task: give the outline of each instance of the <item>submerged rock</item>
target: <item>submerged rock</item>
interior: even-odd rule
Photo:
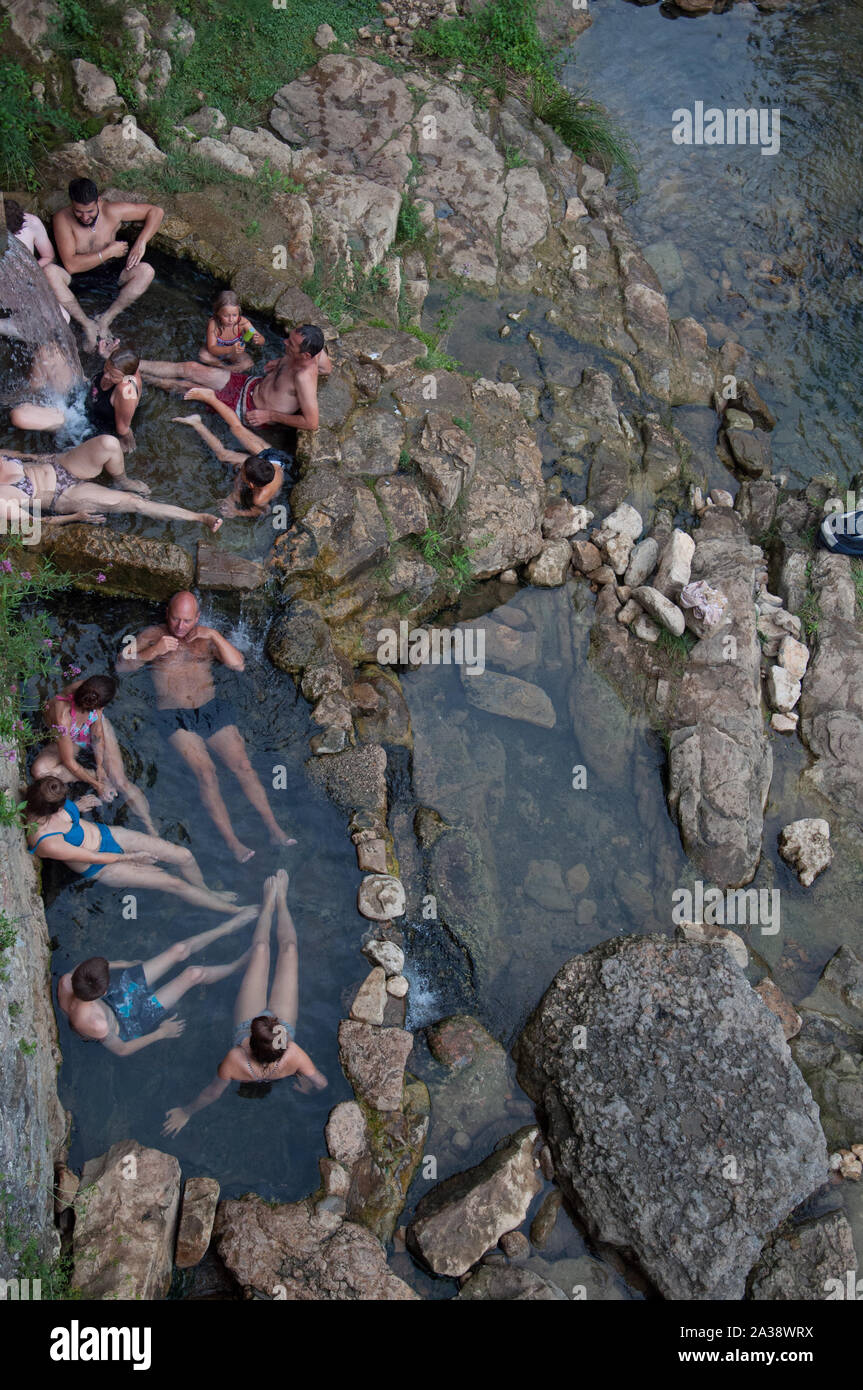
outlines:
[[[463,1133],[474,1139],[489,1125],[502,1121],[506,1113],[506,1102],[512,1091],[512,1083],[507,1055],[503,1047],[478,1020],[468,1015],[455,1015],[430,1027],[426,1034],[430,1050],[437,1061],[450,1069],[442,1080],[430,1082],[435,1143],[451,1144],[454,1134]]]
[[[767,1234],[826,1178],[826,1150],[815,1103],[790,1058],[778,1021],[765,1010],[736,966],[721,952],[650,936],[606,942],[563,966],[515,1047],[519,1082],[545,1113],[558,1181],[598,1239],[630,1252],[665,1298],[742,1298],[747,1274]]]
[[[439,1184],[420,1201],[407,1232],[407,1244],[412,1253],[438,1275],[460,1276],[498,1243],[501,1236],[519,1226],[525,1217],[529,1204],[542,1184],[535,1171],[534,1148],[539,1132],[534,1126],[519,1131],[480,1164]]]
[[[458,1295],[458,1300],[521,1301],[568,1301],[567,1295],[553,1283],[531,1270],[510,1266],[482,1265],[463,1285]]]
[[[462,681],[469,703],[487,712],[511,719],[519,720],[545,728],[553,728],[556,722],[556,714],[549,696],[540,687],[513,676],[501,674],[487,670],[480,675],[472,676],[462,667]]]

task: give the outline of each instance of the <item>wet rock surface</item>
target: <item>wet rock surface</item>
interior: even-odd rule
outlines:
[[[742,1298],[748,1273],[768,1232],[826,1179],[826,1148],[814,1101],[790,1057],[780,1028],[724,951],[649,937],[604,943],[563,966],[515,1047],[519,1082],[544,1112],[558,1180],[597,1238],[629,1252],[665,1298]],[[725,1160],[734,1155],[734,1177]]]

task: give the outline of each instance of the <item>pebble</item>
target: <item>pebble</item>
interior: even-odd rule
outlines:
[[[395,975],[388,979],[386,985],[386,990],[388,994],[396,998],[403,998],[407,995],[409,988],[409,981],[402,975]]]
[[[518,1230],[504,1233],[499,1242],[500,1247],[509,1259],[526,1258],[530,1252],[530,1243],[525,1235]]]

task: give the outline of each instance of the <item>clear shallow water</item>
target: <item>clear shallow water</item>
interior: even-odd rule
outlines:
[[[621,0],[591,0],[592,25],[576,44],[562,76],[571,86],[586,85],[638,144],[641,193],[626,216],[641,247],[671,242],[680,259],[670,271],[667,250],[661,276],[673,317],[692,314],[706,325],[715,344],[728,334],[744,343],[764,374],[758,384],[779,417],[772,441],[777,466],[799,481],[830,470],[846,485],[860,467],[861,416],[859,400],[860,306],[863,299],[859,114],[863,95],[863,7],[837,0],[791,5],[772,16],[738,4],[725,14],[667,20],[658,6],[640,7]],[[780,108],[782,145],[774,157],[763,156],[757,147],[684,147],[671,142],[672,111],[692,107],[698,99],[707,106]]]
[[[204,615],[222,630],[245,639],[246,673],[220,679],[217,690],[233,700],[255,769],[269,789],[275,765],[286,766],[288,789],[269,793],[278,821],[300,841],[296,847],[275,850],[233,778],[220,774],[222,790],[240,836],[256,849],[255,859],[242,867],[231,859],[202,809],[194,778],[152,727],[153,692],[148,672],[124,679],[110,711],[130,774],[144,789],[164,837],[191,846],[209,885],[236,891],[243,902],[258,902],[264,876],[283,864],[291,874],[289,897],[301,947],[298,1039],[331,1082],[327,1091],[303,1097],[288,1084],[276,1084],[264,1099],[245,1099],[234,1084],[218,1103],[196,1115],[175,1139],[160,1138],[164,1110],[192,1099],[212,1077],[228,1047],[234,1001],[241,976],[189,991],[175,1010],[188,1022],[182,1038],[158,1042],[138,1055],[120,1059],[73,1036],[61,1015],[60,1099],[75,1117],[70,1161],[74,1167],[126,1136],[177,1154],[185,1174],[206,1173],[218,1178],[226,1196],[253,1189],[268,1198],[295,1199],[316,1186],[323,1125],[331,1105],[351,1094],[338,1065],[336,1029],[343,1010],[342,993],[365,974],[357,946],[364,925],[355,908],[356,860],[340,813],[310,790],[302,767],[309,734],[307,710],[289,678],[273,670],[261,652],[262,631],[225,606],[208,601]],[[156,892],[138,893],[136,922],[123,920],[120,900],[125,891],[76,881],[61,887],[53,873],[48,882],[48,925],[56,944],[52,967],[55,979],[90,954],[120,959],[148,958],[178,939],[217,925],[219,916]],[[154,619],[156,610],[145,604],[113,602],[98,605],[71,595],[56,606],[55,621],[64,656],[88,671],[109,669],[123,635]],[[252,923],[194,958],[206,963],[233,959],[247,949]],[[115,803],[97,814],[107,822],[142,827]]]

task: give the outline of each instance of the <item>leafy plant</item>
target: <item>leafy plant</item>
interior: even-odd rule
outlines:
[[[477,551],[481,549],[493,539],[492,535],[481,536],[474,545],[455,549],[449,535],[430,526],[414,540],[423,557],[436,571],[448,589],[455,594],[469,591],[474,582],[472,558]]]
[[[403,250],[419,244],[425,240],[425,230],[418,209],[408,193],[403,193],[396,228],[395,245],[397,249]]]
[[[28,1041],[21,1039],[18,1044],[20,1052],[26,1056],[31,1057],[37,1053],[39,1044],[35,1041]]]
[[[279,193],[302,194],[305,190],[303,185],[292,178],[286,173],[270,166],[270,161],[266,158],[256,177],[256,181],[261,190],[268,195]]]
[[[525,166],[528,162],[517,148],[513,146],[506,146],[504,150],[504,160],[506,169],[508,170]]]
[[[33,732],[25,716],[26,686],[32,678],[46,675],[58,668],[48,617],[40,601],[68,585],[68,578],[56,571],[49,561],[43,561],[38,572],[32,573],[22,565],[24,546],[21,537],[8,536],[0,561],[0,757],[14,759],[19,748],[32,740]],[[19,808],[5,795],[0,803],[0,822],[7,824],[16,819]]]

